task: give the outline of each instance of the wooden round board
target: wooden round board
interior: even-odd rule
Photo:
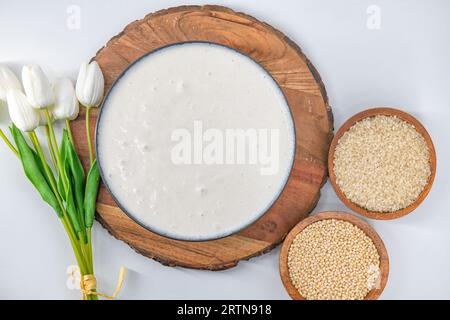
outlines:
[[[294,225],[309,214],[319,199],[320,189],[327,177],[327,156],[333,129],[332,114],[328,102],[324,86],[319,75],[299,47],[280,32],[265,23],[245,14],[235,12],[227,8],[216,6],[182,6],[156,12],[130,24],[119,34],[111,39],[106,46],[100,49],[94,58],[99,64],[104,74],[107,91],[122,72],[134,61],[148,52],[169,44],[188,41],[207,41],[225,45],[249,56],[259,63],[270,73],[281,88],[287,99],[292,112],[296,128],[296,147],[295,162],[288,182],[279,199],[266,214],[255,223],[238,233],[218,240],[199,242],[186,242],[169,239],[150,232],[137,224],[121,211],[102,184],[99,194],[97,208],[97,220],[115,237],[124,241],[139,253],[171,266],[181,266],[199,269],[220,270],[235,266],[239,261],[263,254],[278,245]],[[77,141],[85,141],[84,109],[77,120],[73,121],[72,128]],[[84,164],[88,162],[88,145],[80,143],[77,148]],[[92,113],[92,135],[94,132],[98,109]]]

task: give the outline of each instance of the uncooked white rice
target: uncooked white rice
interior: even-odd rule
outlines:
[[[337,184],[348,199],[354,203],[370,211],[383,212],[393,212],[407,207],[415,201],[423,190],[431,174],[429,150],[425,140],[421,134],[417,132],[414,126],[394,116],[387,116],[379,115],[366,118],[358,122],[345,132],[338,142],[334,153],[334,170]]]

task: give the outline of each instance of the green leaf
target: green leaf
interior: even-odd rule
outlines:
[[[67,130],[64,129],[62,141],[59,152],[62,165],[62,171],[58,177],[58,188],[59,192],[64,192],[64,198],[68,215],[71,222],[77,234],[81,233],[85,241],[87,241],[86,230],[84,220],[84,194],[85,190],[84,179],[84,171],[81,163],[70,140]]]
[[[57,182],[57,187],[59,194],[60,194],[64,201],[66,201],[66,192],[62,178],[61,174],[60,176],[59,174]]]
[[[65,168],[66,148],[66,139],[68,136],[67,131],[65,128],[63,131],[63,135],[61,144],[59,152],[60,154],[60,158],[63,165],[64,170]],[[66,175],[61,175],[61,173],[58,177],[57,184],[58,191],[65,201],[67,200],[66,197],[67,189],[66,191],[65,185],[63,180]]]
[[[63,134],[61,142],[60,151],[60,155],[62,163],[65,163],[66,155],[66,151],[67,143],[68,139],[69,139],[67,130],[65,129],[63,129]]]
[[[42,160],[39,156],[36,151],[31,148],[30,149],[34,156],[36,162],[39,168],[42,175],[43,175],[49,186],[51,186],[50,182],[45,170],[43,161]],[[13,136],[12,128],[11,126],[10,129],[11,133]]]
[[[82,229],[80,224],[79,217],[74,200],[74,198],[72,190],[72,185],[71,181],[69,181],[66,196],[66,210],[70,219],[71,222],[78,236],[78,233],[82,232]]]
[[[34,156],[36,162],[42,175],[43,175],[48,185],[50,186],[50,183],[49,178],[48,178],[44,168],[44,164],[41,159],[38,155],[34,150],[30,148]]]
[[[62,217],[63,214],[61,208],[55,195],[48,184],[47,180],[43,174],[39,163],[36,159],[36,155],[27,143],[21,131],[14,125],[12,125],[11,130],[12,135],[17,147],[19,154],[24,170],[25,174],[30,181],[34,186],[40,194],[43,200],[51,206],[56,212],[59,217]]]
[[[70,174],[75,202],[80,217],[81,223],[84,229],[84,207],[85,185],[85,179],[84,170],[80,160],[71,141],[66,133],[65,140],[65,148],[66,150],[64,160],[67,165],[69,170],[65,169],[68,176]]]
[[[85,218],[86,228],[91,228],[92,227],[95,215],[96,203],[97,196],[99,188],[100,176],[99,169],[97,164],[97,160],[94,160],[88,174],[86,185],[85,198],[84,202]]]

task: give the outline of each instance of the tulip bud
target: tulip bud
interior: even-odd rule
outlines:
[[[79,110],[79,104],[77,98],[75,94],[75,90],[71,80],[67,78],[62,78],[57,80],[54,86],[55,104],[51,110],[52,116],[53,114],[55,120],[74,120],[78,116]]]
[[[25,91],[26,94],[32,107],[39,109],[48,107],[54,103],[54,98],[52,90],[50,83],[48,79],[40,67],[36,65],[29,65],[23,67],[22,72],[22,80]]]
[[[0,64],[0,101],[6,102],[6,100],[7,92],[12,89],[22,91],[22,87],[20,82],[12,71],[5,65]]]
[[[30,104],[27,98],[21,91],[17,90],[9,90],[7,94],[7,101],[10,117],[12,121],[20,130],[25,131],[32,131],[39,125],[40,117],[38,111],[33,108]]]
[[[98,107],[102,101],[104,89],[104,78],[101,70],[97,62],[95,60],[89,64],[85,63],[82,63],[78,76],[76,86],[76,95],[81,104],[87,107]]]

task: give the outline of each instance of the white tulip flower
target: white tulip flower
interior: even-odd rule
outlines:
[[[7,92],[12,89],[22,91],[22,86],[20,82],[16,76],[6,65],[0,64],[0,101],[6,102],[7,96]]]
[[[50,110],[55,120],[74,120],[78,116],[79,110],[79,104],[76,96],[75,91],[73,84],[71,80],[67,78],[62,78],[57,80],[54,86],[55,103],[51,110]]]
[[[40,109],[44,109],[50,106],[54,103],[54,97],[52,89],[49,81],[47,77],[42,70],[38,65],[28,65],[23,67],[22,72],[22,80],[24,89],[29,101],[33,108]]]
[[[10,117],[12,121],[20,130],[25,131],[32,131],[38,127],[40,120],[40,116],[37,110],[32,107],[26,95],[19,90],[12,89],[8,91],[7,96],[7,101]]]
[[[104,78],[101,70],[97,62],[94,61],[88,64],[84,62],[81,66],[79,72],[76,85],[76,95],[78,99],[82,105],[89,108],[94,107],[98,107],[102,101],[104,90]]]

